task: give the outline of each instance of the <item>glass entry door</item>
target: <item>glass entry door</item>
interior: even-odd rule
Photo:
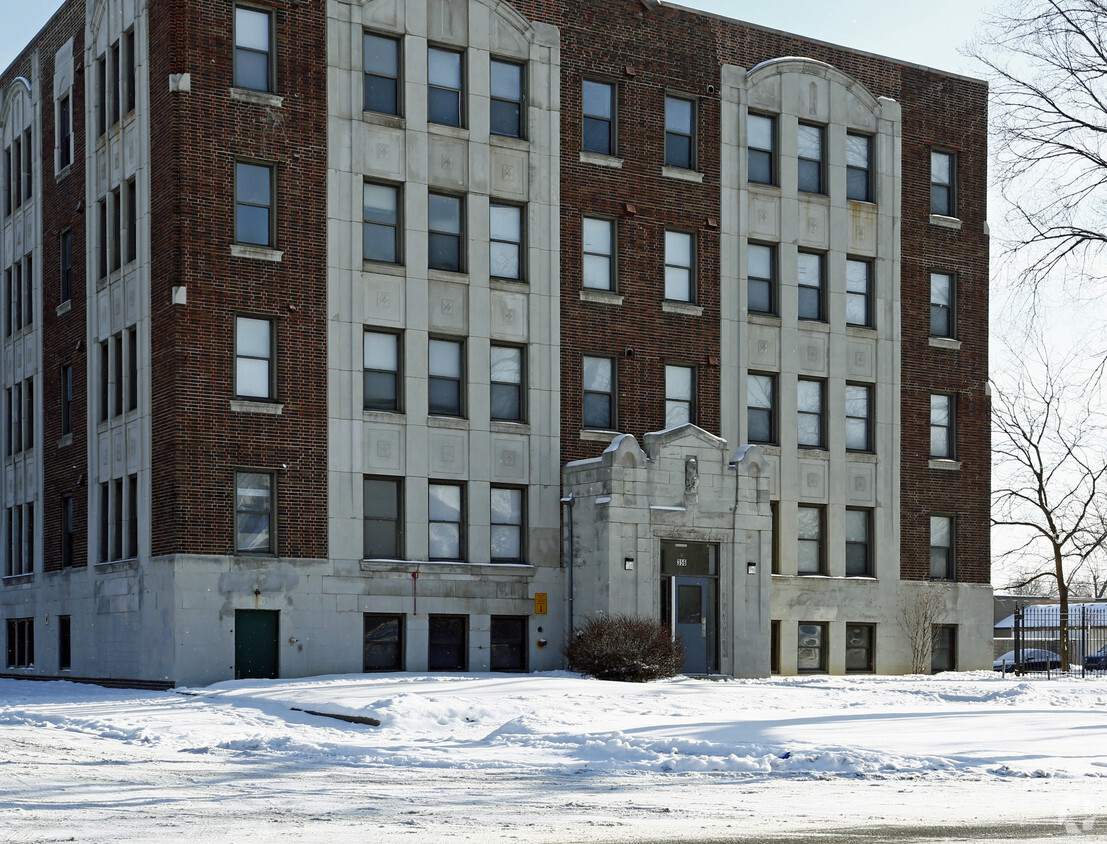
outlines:
[[[684,674],[709,674],[718,672],[717,624],[718,612],[717,579],[717,546],[703,543],[667,541],[662,543],[662,569],[661,596],[662,616],[675,637],[680,639],[685,648]]]

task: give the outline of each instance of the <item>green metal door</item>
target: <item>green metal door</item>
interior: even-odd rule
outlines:
[[[260,679],[274,679],[278,677],[278,651],[279,611],[265,610],[235,610],[235,679],[262,678]]]

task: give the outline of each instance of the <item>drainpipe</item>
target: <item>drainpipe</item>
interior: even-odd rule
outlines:
[[[568,596],[567,602],[568,610],[568,628],[566,636],[566,643],[570,642],[570,638],[574,633],[574,609],[573,605],[574,595],[574,589],[573,530],[573,506],[575,502],[574,496],[571,492],[568,496],[560,499],[562,506],[567,508],[567,533],[568,551],[567,555],[568,575],[568,582],[567,586]]]

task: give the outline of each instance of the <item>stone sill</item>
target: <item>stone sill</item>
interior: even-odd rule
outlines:
[[[279,416],[283,414],[284,403],[277,403],[243,400],[231,400],[230,405],[230,409],[234,412]]]
[[[579,157],[580,162],[593,165],[615,169],[619,169],[623,167],[624,159],[615,156],[599,153],[585,151],[581,151]]]
[[[962,465],[961,461],[948,459],[930,459],[928,462],[928,468],[937,470],[950,471],[957,471],[961,469]]]
[[[138,557],[132,557],[126,559],[94,563],[96,572],[106,573],[132,571],[137,570],[138,566]]]
[[[235,257],[268,261],[273,262],[281,262],[283,258],[283,252],[270,247],[236,243],[231,243],[231,255]]]
[[[663,300],[662,305],[662,311],[666,313],[683,315],[687,316],[702,317],[703,313],[703,307],[695,304],[678,302],[667,300]]]
[[[405,276],[407,272],[404,264],[363,260],[362,265],[363,272],[394,276]]]
[[[470,424],[468,419],[461,417],[446,416],[428,415],[427,422],[428,427],[446,428],[457,430],[469,430]]]
[[[500,147],[525,152],[530,151],[530,141],[526,138],[521,138],[513,136],[489,133],[489,145],[495,147]]]
[[[72,310],[72,299],[68,299],[56,307],[56,315],[60,317]]]
[[[615,292],[596,289],[582,289],[578,295],[581,301],[614,306],[622,306],[624,299],[624,295]]]
[[[361,559],[360,564],[360,571],[370,573],[393,573],[409,575],[414,571],[424,575],[460,575],[483,578],[527,581],[532,580],[536,573],[536,568],[532,565],[524,563],[471,563],[459,561],[415,561],[380,559]]]
[[[515,421],[499,420],[490,420],[489,425],[489,431],[492,433],[497,433],[517,435],[528,435],[531,430],[530,424],[524,420]]]
[[[461,140],[469,140],[469,129],[465,127],[459,127],[443,124],[428,122],[427,128],[428,134],[434,134]]]
[[[72,445],[73,441],[73,433],[64,435],[58,439],[57,444],[57,448],[61,449]]]
[[[703,174],[697,171],[684,168],[663,165],[660,173],[663,177],[675,179],[699,184],[703,182]]]
[[[928,220],[931,225],[947,228],[953,230],[961,230],[962,226],[962,221],[958,218],[941,215],[930,214]]]
[[[960,350],[962,345],[961,341],[953,338],[929,337],[928,344],[932,347],[953,350]]]
[[[4,576],[2,580],[5,587],[16,586],[23,584],[31,584],[34,579],[34,572],[24,573]]]
[[[469,274],[465,271],[456,272],[452,271],[433,268],[429,268],[427,277],[429,281],[443,281],[464,284],[469,284]]]
[[[231,87],[228,92],[230,99],[245,103],[260,105],[275,108],[281,108],[283,105],[283,97],[267,92],[256,91],[256,90],[237,87]]]
[[[757,324],[766,326],[770,326],[778,328],[781,326],[781,318],[779,315],[756,311],[752,312],[747,311],[747,321],[751,324]]]
[[[365,122],[396,129],[406,129],[406,119],[400,116],[371,111],[363,111],[363,119]]]
[[[581,430],[579,437],[581,441],[589,441],[610,443],[615,437],[619,436],[619,432],[615,431],[600,430],[594,429],[589,429],[585,430]]]

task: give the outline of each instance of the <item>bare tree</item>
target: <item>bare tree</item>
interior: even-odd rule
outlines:
[[[1065,281],[1103,278],[1107,273],[1095,266],[1107,243],[1107,86],[1107,3],[1102,0],[1010,0],[990,18],[982,36],[969,49],[969,54],[987,66],[991,89],[996,176],[1010,204],[1008,220],[1014,246],[1028,270],[1021,275],[1035,289],[1057,269],[1067,270]]]
[[[992,525],[1005,529],[1012,546],[998,556],[1025,572],[1009,588],[1025,588],[1041,580],[1048,580],[1060,603],[1060,644],[1062,665],[1068,667],[1068,610],[1070,590],[1077,578],[1095,570],[1107,546],[1107,531],[1101,510],[1107,475],[1107,445],[1104,441],[1104,418],[1097,405],[1103,364],[1082,378],[1074,360],[1051,361],[1041,341],[1001,387],[993,382],[993,490]]]
[[[910,651],[910,674],[929,674],[932,670],[932,657],[940,635],[940,624],[945,618],[949,588],[947,584],[935,582],[904,583],[904,588],[910,590],[900,595],[898,623],[907,638]]]

